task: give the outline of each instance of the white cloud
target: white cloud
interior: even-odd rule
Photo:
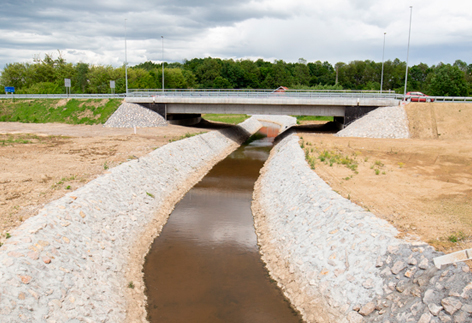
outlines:
[[[310,61],[319,60],[332,62],[370,59],[380,61],[382,56],[383,33],[387,31],[385,59],[406,59],[406,52],[410,12],[408,6],[413,5],[413,13],[410,62],[414,64],[421,62],[435,64],[440,61],[452,63],[455,59],[470,60],[472,28],[472,3],[460,0],[397,0],[333,0],[329,1],[297,0],[246,0],[238,1],[204,0],[197,3],[189,0],[162,1],[136,0],[131,3],[123,0],[94,2],[87,0],[76,3],[48,0],[39,2],[7,0],[0,15],[0,68],[8,62],[31,61],[34,54],[52,53],[61,50],[66,60],[75,63],[81,61],[94,64],[121,65],[124,60],[124,19],[127,18],[128,60],[132,65],[148,60],[159,61],[161,57],[161,35],[165,36],[165,59],[176,61],[198,57],[247,58],[282,59],[288,61],[295,61],[302,57]]]

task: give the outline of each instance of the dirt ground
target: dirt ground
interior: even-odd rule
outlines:
[[[410,103],[406,107],[412,139],[386,139],[340,138],[328,133],[309,134],[306,129],[300,131],[304,148],[317,173],[337,192],[380,217],[390,222],[401,232],[401,236],[418,237],[434,246],[440,251],[449,252],[472,247],[472,125],[470,121],[472,117],[472,105],[454,103]]]
[[[152,128],[138,128],[135,135],[132,128],[106,128],[100,125],[92,126],[57,124],[0,123],[0,243],[6,239],[7,233],[31,216],[45,204],[64,195],[68,192],[78,188],[107,171],[107,169],[134,158],[138,158],[165,144],[189,134],[205,132],[222,126],[210,123],[206,123],[198,127],[169,126]]]

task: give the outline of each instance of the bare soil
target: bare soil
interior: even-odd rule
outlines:
[[[70,191],[78,188],[102,174],[108,169],[134,158],[138,158],[161,146],[190,134],[205,132],[222,126],[209,123],[205,123],[199,127],[170,126],[151,128],[138,128],[135,135],[132,128],[107,128],[100,125],[92,126],[57,124],[0,123],[0,243],[4,241],[7,233],[33,215],[46,203],[61,197]]]
[[[405,108],[408,116],[411,139],[386,139],[340,138],[328,133],[306,133],[306,129],[300,133],[305,151],[308,150],[308,160],[314,161],[315,170],[334,190],[394,225],[401,233],[403,237],[420,238],[436,247],[440,251],[449,252],[472,247],[472,125],[470,121],[472,117],[472,105],[455,103],[410,103]],[[323,155],[331,157],[322,161]]]

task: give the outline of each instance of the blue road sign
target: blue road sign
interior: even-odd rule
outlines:
[[[5,92],[8,93],[13,93],[15,92],[15,88],[13,87],[5,87]]]

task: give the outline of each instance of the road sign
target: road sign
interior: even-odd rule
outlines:
[[[115,89],[115,81],[110,81],[110,87],[111,89]]]
[[[65,83],[65,87],[69,87],[70,89],[71,85],[71,80],[66,78],[64,79]]]
[[[13,87],[5,87],[5,93],[13,93],[15,92],[15,88]]]

